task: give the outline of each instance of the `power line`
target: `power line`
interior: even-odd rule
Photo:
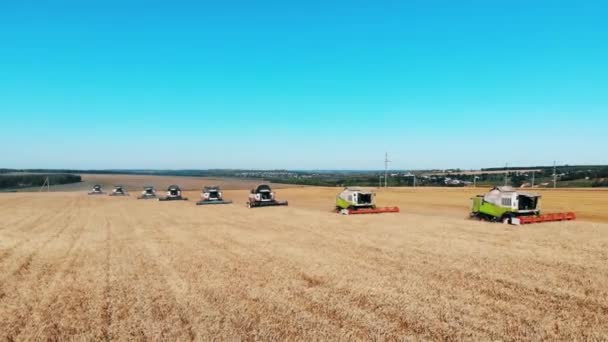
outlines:
[[[385,185],[384,183],[385,188],[387,188],[388,170],[388,164],[391,162],[388,157],[388,153],[386,151],[385,153],[385,161],[384,159],[385,167]]]

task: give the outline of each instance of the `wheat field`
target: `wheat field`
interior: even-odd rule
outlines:
[[[522,340],[602,340],[608,338],[608,226],[605,214],[608,192],[580,191],[543,191],[546,209],[580,210],[579,221],[548,223],[518,227],[466,220],[469,196],[480,189],[390,189],[378,192],[379,205],[401,205],[401,214],[341,216],[331,212],[336,188],[279,188],[277,197],[291,201],[289,207],[246,209],[247,190],[227,190],[226,197],[236,201],[231,205],[195,207],[196,192],[188,192],[191,201],[177,202],[138,201],[133,196],[122,198],[87,196],[85,191],[65,192],[0,194],[0,340],[228,340]]]

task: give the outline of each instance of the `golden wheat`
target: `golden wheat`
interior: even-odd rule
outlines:
[[[439,340],[604,339],[608,338],[608,227],[605,214],[608,192],[572,191],[544,192],[546,209],[580,211],[583,220],[517,227],[466,220],[469,196],[482,189],[388,189],[378,193],[379,205],[401,205],[401,214],[341,216],[331,212],[336,189],[326,188],[278,189],[278,197],[291,201],[289,207],[245,209],[246,190],[226,191],[226,198],[235,200],[235,204],[199,207],[190,202],[138,201],[132,198],[91,197],[82,192],[0,194],[0,339],[32,340],[51,339],[120,340],[147,339],[188,340],[233,339],[268,340],[357,340],[426,339]],[[193,200],[197,192],[186,194]]]

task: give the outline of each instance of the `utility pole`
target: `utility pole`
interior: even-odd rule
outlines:
[[[476,188],[476,181],[478,177],[479,176],[474,175],[473,180],[474,178],[474,188]]]
[[[379,183],[378,188],[381,188],[382,182],[382,175],[379,175]]]
[[[385,180],[384,178],[385,183],[384,184],[385,188],[387,188],[388,170],[388,163],[392,162],[388,159],[388,154],[386,151],[385,156],[385,162],[384,160],[385,166]]]
[[[553,166],[553,187],[556,188],[556,180],[557,176],[556,171],[556,161],[554,161]]]
[[[415,189],[416,185],[416,176],[417,175],[413,174],[413,186]]]
[[[46,185],[47,189],[47,192],[50,192],[50,180],[48,176],[47,176],[44,182],[39,191],[39,192],[43,192],[42,191]]]
[[[508,163],[506,163],[505,166],[505,174],[504,185],[507,186],[508,182]]]
[[[532,171],[532,176],[531,187],[534,187],[535,179],[535,170]]]

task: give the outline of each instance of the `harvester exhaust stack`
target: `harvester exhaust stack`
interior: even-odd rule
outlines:
[[[576,214],[572,212],[540,214],[540,201],[541,195],[537,193],[525,192],[519,192],[508,186],[502,186],[491,189],[488,193],[474,197],[470,216],[483,221],[498,222],[515,225],[559,221],[572,220],[576,220]]]
[[[204,186],[201,193],[201,200],[196,203],[196,205],[201,205],[222,204],[229,204],[233,201],[223,199],[223,194],[219,186]]]
[[[395,213],[399,212],[399,207],[377,207],[375,203],[375,198],[376,194],[370,191],[364,190],[360,188],[352,187],[348,187],[336,196],[336,212],[340,213],[344,215],[363,214]]]

